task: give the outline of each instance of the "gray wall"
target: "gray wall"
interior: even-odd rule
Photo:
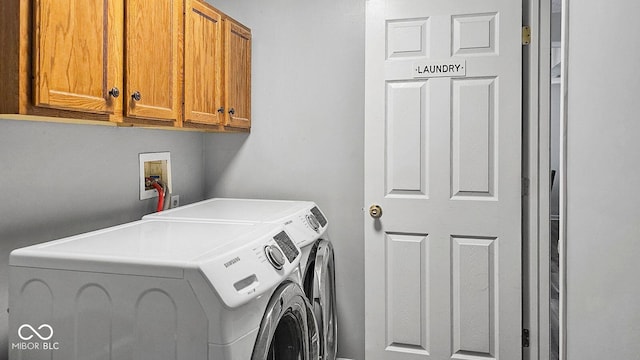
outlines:
[[[336,250],[339,324],[339,357],[364,359],[364,312],[363,205],[364,116],[364,0],[293,1],[275,0],[266,2],[261,0],[215,0],[212,4],[253,28],[253,95],[252,105],[253,127],[250,135],[208,134],[205,139],[205,152],[207,175],[207,196],[300,199],[315,200],[326,213],[330,222],[329,233]]]
[[[551,17],[551,41],[561,41],[561,29],[562,13],[558,11],[559,12],[552,12]]]
[[[7,120],[0,117],[0,360],[7,359],[7,280],[9,252],[16,248],[139,219],[145,214],[153,212],[156,199],[140,201],[138,183],[139,173],[138,154],[142,152],[171,151],[173,189],[183,204],[200,200],[204,197],[203,137],[202,133],[81,125],[77,125]]]
[[[638,95],[640,91],[640,75],[637,70],[640,59],[640,49],[637,38],[637,16],[640,6],[637,0],[620,0],[613,2],[571,1],[569,11],[568,110],[567,139],[567,249],[567,360],[614,359],[637,359],[640,353],[640,280],[640,193],[637,188],[640,183],[640,126]]]

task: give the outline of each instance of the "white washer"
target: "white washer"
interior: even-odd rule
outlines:
[[[283,226],[275,224],[223,223],[144,220],[16,250],[10,256],[9,322],[10,360],[47,358],[68,360],[75,359],[203,359],[216,360],[292,358],[314,360],[318,357],[318,336],[313,313],[300,286],[291,280],[300,264],[301,252]]]
[[[325,360],[335,360],[337,350],[337,327],[334,259],[333,246],[326,236],[328,220],[314,202],[302,201],[213,198],[192,204],[145,216],[144,219],[181,220],[212,222],[239,222],[281,224],[292,236],[297,245],[303,250],[300,266],[303,277],[301,283],[309,300],[313,306],[320,337],[320,359]]]

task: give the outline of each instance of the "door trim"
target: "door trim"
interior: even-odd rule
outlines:
[[[523,176],[529,179],[528,195],[523,200],[523,327],[529,329],[530,337],[530,346],[523,349],[523,360],[549,360],[550,333],[549,329],[550,321],[549,297],[550,221],[549,187],[550,177],[550,58],[551,34],[550,23],[551,17],[550,0],[524,0],[523,13],[523,24],[529,24],[531,29],[531,43],[523,49],[523,120]]]
[[[559,168],[560,172],[559,183],[560,196],[559,213],[560,220],[559,235],[559,299],[559,360],[567,360],[567,259],[566,255],[567,243],[567,161],[567,148],[568,104],[569,78],[569,52],[570,38],[569,34],[570,14],[570,0],[562,0],[561,49],[561,75],[560,92],[561,96],[560,105],[560,163]]]

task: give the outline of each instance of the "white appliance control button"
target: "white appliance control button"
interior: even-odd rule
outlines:
[[[313,214],[307,214],[306,217],[307,222],[312,229],[317,232],[319,232],[320,224],[317,219]]]
[[[285,263],[285,257],[282,251],[277,246],[273,245],[267,245],[264,250],[267,258],[269,262],[275,269],[280,270],[282,269]]]

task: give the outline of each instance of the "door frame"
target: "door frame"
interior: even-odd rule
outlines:
[[[523,207],[523,328],[529,330],[529,347],[523,347],[523,360],[549,360],[550,340],[550,290],[549,268],[550,264],[550,206],[549,202],[550,190],[550,64],[551,38],[551,12],[549,0],[523,0],[523,25],[529,24],[531,31],[531,43],[523,48],[523,182],[524,186]]]

